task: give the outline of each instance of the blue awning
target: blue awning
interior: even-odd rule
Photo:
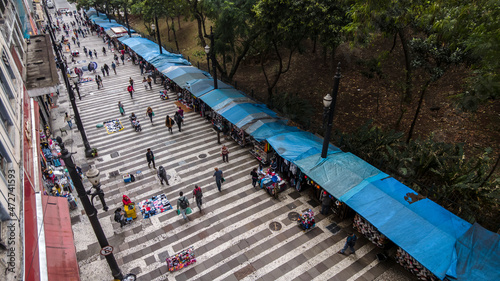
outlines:
[[[316,154],[321,153],[323,140],[309,132],[301,131],[297,132],[291,132],[273,136],[266,139],[269,143],[279,155],[289,161],[296,163],[296,161],[310,156]],[[330,144],[328,150],[328,154],[341,152],[341,150]]]
[[[210,91],[214,90],[214,83],[213,79],[194,79],[196,80],[191,80],[186,82],[186,89],[188,89],[195,97],[199,97],[205,94]],[[233,87],[218,80],[217,83],[218,85],[218,89],[232,89]]]
[[[201,97],[199,98],[205,103],[212,108],[222,102],[228,99],[245,97],[241,92],[235,89],[218,89],[209,92]]]
[[[296,127],[287,126],[285,120],[267,119],[258,120],[249,126],[245,131],[258,141],[262,141],[273,136],[276,136],[281,134],[294,132],[298,132],[301,130]]]
[[[276,118],[277,114],[273,111],[269,109],[263,104],[249,103],[245,103],[239,104],[237,103],[232,106],[226,110],[227,106],[217,112],[223,116],[223,117],[233,124],[240,128],[244,125],[252,120],[263,119],[269,119]]]
[[[351,194],[345,203],[367,220],[392,241],[403,249],[440,279],[444,278],[450,266],[457,258],[455,250],[455,243],[472,225],[463,220],[427,198],[420,199],[414,191],[393,178],[387,178],[366,184],[354,194]]]

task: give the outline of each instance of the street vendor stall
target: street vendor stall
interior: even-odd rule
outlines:
[[[161,194],[157,196],[154,196],[150,199],[145,200],[141,201],[138,205],[144,218],[148,218],[154,215],[165,212],[166,211],[172,209],[172,207],[170,203],[165,194]]]
[[[105,127],[108,134],[110,134],[123,130],[124,128],[119,119],[114,119],[116,120],[111,120],[103,122],[104,127]]]
[[[266,173],[262,176],[262,174],[261,173],[261,178],[259,180],[259,186],[267,191],[270,195],[277,196],[278,193],[284,191],[286,188],[286,181],[282,179],[279,175],[270,169],[267,169]]]
[[[195,254],[194,251],[194,247],[190,247],[176,254],[166,258],[166,262],[168,267],[168,270],[171,272],[179,270],[191,264],[196,262]]]
[[[272,151],[272,147],[265,141],[261,142],[254,140],[251,142],[253,143],[253,147],[250,151],[251,154],[258,160],[263,164],[266,165],[270,163],[270,160],[274,154]]]

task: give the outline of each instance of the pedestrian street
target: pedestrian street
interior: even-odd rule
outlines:
[[[95,166],[101,173],[101,183],[109,210],[105,213],[99,200],[95,202],[101,224],[122,272],[136,274],[139,280],[382,280],[414,280],[395,263],[379,262],[375,256],[381,250],[359,234],[355,255],[342,255],[337,253],[344,245],[347,233],[353,230],[350,220],[341,221],[332,215],[326,216],[319,214],[321,206],[305,191],[300,193],[290,188],[281,193],[278,201],[262,190],[252,188],[250,171],[258,166],[258,162],[249,152],[230,139],[221,138],[222,145],[217,143],[217,135],[210,123],[194,112],[184,111],[185,120],[180,133],[175,125],[171,135],[164,123],[166,115],[172,117],[177,110],[174,93],[169,93],[170,99],[160,100],[160,79],[148,90],[143,86],[139,68],[130,61],[117,66],[116,75],[110,69],[110,76],[103,76],[99,69],[105,62],[110,67],[114,56],[109,49],[106,55],[102,54],[103,40],[95,35],[81,38],[80,54],[75,65],[68,62],[70,67],[81,67],[95,61],[98,66],[95,74],[85,71],[82,78],[93,78],[97,74],[101,75],[103,87],[99,90],[95,81],[81,83],[79,89],[82,99],[77,99],[78,108],[91,147],[98,149],[98,157],[77,164],[87,169],[89,164]],[[78,210],[71,211],[71,219],[82,280],[111,280],[111,273],[104,258],[99,255],[100,247],[80,205]],[[146,219],[139,213],[132,223],[121,228],[113,219],[115,209],[121,208],[124,194],[136,203],[164,193],[174,208]],[[196,263],[175,272],[168,272],[165,258],[191,246],[195,249]],[[311,208],[316,215],[316,228],[306,233],[298,227],[295,214]],[[185,222],[176,212],[176,202],[181,190],[189,200],[193,211]],[[147,167],[146,152],[149,147],[153,151],[156,168],[165,167],[170,185],[161,185],[155,169]],[[96,128],[97,124],[118,119],[125,129],[108,134],[105,128]],[[203,189],[203,212],[199,212],[193,200],[192,192],[196,184]],[[213,176],[215,166],[223,171],[225,180],[220,193],[217,189]],[[137,133],[132,127],[128,116],[133,112],[140,121],[143,130]],[[137,170],[142,172],[134,182],[124,183],[123,175],[129,173],[137,175]],[[229,148],[229,162],[223,162],[220,153],[223,143]],[[97,58],[87,58],[82,50],[84,46],[98,52]],[[130,77],[134,80],[133,100],[127,91]],[[153,109],[154,115],[152,123],[146,113],[148,106]],[[123,103],[124,117],[119,113],[118,102]],[[83,154],[83,143],[77,143],[78,152]],[[337,224],[333,231],[325,228]],[[77,134],[75,126],[69,135]],[[70,17],[62,16],[67,22]]]

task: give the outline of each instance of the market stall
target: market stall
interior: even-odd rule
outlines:
[[[195,254],[194,251],[194,247],[190,247],[172,256],[166,258],[166,261],[168,269],[171,272],[179,270],[187,266],[196,262]]]
[[[166,211],[172,209],[172,207],[170,203],[165,194],[161,194],[157,196],[153,196],[151,199],[144,200],[139,203],[138,206],[142,214],[144,219],[149,218],[154,215],[165,212]]]
[[[124,128],[119,119],[114,119],[116,120],[111,120],[103,122],[104,127],[105,127],[108,134],[110,134],[123,130]]]
[[[252,141],[253,147],[254,148],[250,149],[250,153],[260,162],[265,165],[269,164],[271,159],[274,154],[272,151],[272,147],[266,142],[265,141],[261,142],[259,142],[255,140]]]
[[[259,180],[259,186],[264,189],[271,195],[275,196],[280,192],[284,191],[286,188],[286,181],[282,179],[279,175],[270,169],[267,169],[267,170],[263,176],[261,173],[261,177]]]

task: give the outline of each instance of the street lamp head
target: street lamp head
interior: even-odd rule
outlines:
[[[210,51],[210,46],[207,44],[204,48],[206,54],[208,55]]]
[[[151,28],[154,32],[156,29],[156,25],[155,24],[151,24]]]
[[[98,186],[100,183],[100,171],[93,167],[88,171],[87,171],[86,175],[88,179],[91,183],[94,186]]]
[[[329,94],[328,94],[324,97],[323,102],[325,108],[329,108],[331,104],[333,99],[331,95]]]

